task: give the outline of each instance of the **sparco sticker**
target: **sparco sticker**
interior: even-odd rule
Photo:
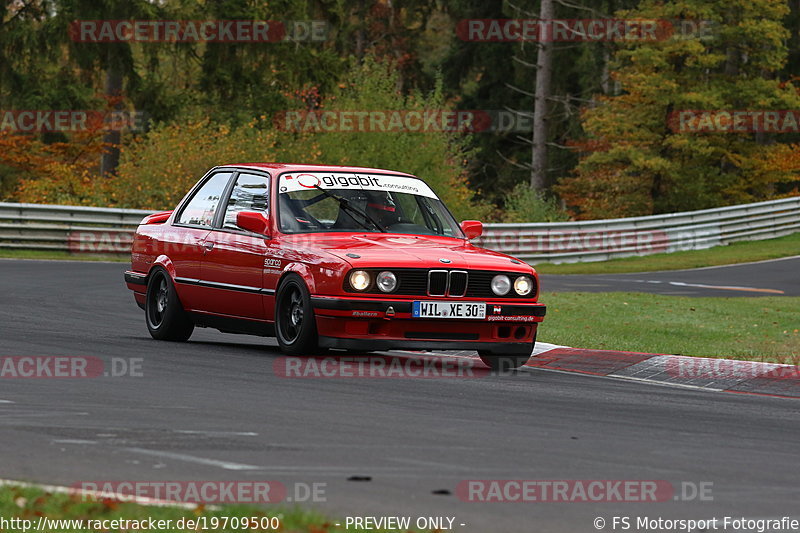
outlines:
[[[290,173],[281,176],[279,191],[283,193],[313,189],[318,186],[324,189],[356,189],[405,193],[418,195],[436,199],[438,198],[428,185],[416,178],[397,176],[345,173]]]

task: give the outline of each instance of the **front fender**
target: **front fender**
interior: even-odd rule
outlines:
[[[315,279],[310,269],[306,264],[298,262],[293,262],[288,264],[284,267],[284,271],[278,283],[278,286],[289,273],[296,273],[302,278],[311,294],[316,294],[316,284]]]

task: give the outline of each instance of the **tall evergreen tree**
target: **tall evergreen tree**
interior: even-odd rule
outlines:
[[[581,145],[584,152],[574,176],[564,179],[557,190],[582,219],[639,215],[703,208],[766,199],[780,192],[779,182],[787,179],[785,173],[764,171],[756,177],[751,170],[774,149],[769,134],[746,132],[735,133],[697,132],[670,121],[682,110],[734,111],[749,110],[793,110],[800,104],[796,86],[775,77],[786,62],[788,32],[782,23],[789,10],[784,0],[643,0],[638,9],[620,13],[620,17],[668,20],[689,27],[702,20],[711,23],[705,30],[686,35],[679,32],[664,40],[622,43],[613,60],[612,75],[622,88],[621,94],[599,97],[600,105],[586,109],[582,123],[589,137]]]

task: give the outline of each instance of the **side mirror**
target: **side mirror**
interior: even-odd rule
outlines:
[[[468,240],[474,239],[481,236],[483,231],[483,226],[482,222],[474,220],[466,220],[461,222],[460,226],[465,235]]]
[[[245,230],[261,235],[269,235],[269,218],[262,213],[250,211],[242,211],[237,213],[236,222],[237,226]]]

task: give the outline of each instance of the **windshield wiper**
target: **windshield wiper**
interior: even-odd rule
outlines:
[[[371,223],[380,231],[384,233],[388,231],[384,228],[367,213],[351,205],[347,199],[338,196],[324,189],[317,184],[313,186],[318,189],[327,196],[337,201],[344,210],[359,215]],[[366,229],[370,229],[367,224],[351,216],[352,219]]]

